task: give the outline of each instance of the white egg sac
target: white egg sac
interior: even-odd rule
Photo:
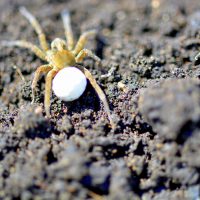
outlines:
[[[74,67],[66,67],[59,71],[54,78],[52,84],[52,88],[54,92],[57,97],[64,101],[72,101],[79,98],[83,93],[85,90],[87,84],[87,80],[83,72],[78,69]]]

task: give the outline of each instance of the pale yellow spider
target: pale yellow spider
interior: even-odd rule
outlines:
[[[37,20],[24,6],[19,9],[21,14],[26,17],[35,30],[38,36],[41,48],[41,49],[35,45],[31,43],[24,40],[8,41],[1,41],[1,46],[14,46],[26,48],[32,51],[36,55],[40,58],[48,63],[37,68],[34,77],[32,84],[32,103],[35,99],[35,88],[37,84],[40,74],[43,72],[47,73],[46,79],[45,90],[45,98],[44,103],[46,115],[50,118],[50,102],[52,86],[52,79],[56,76],[57,72],[64,68],[69,66],[73,66],[77,63],[81,62],[85,58],[83,57],[89,56],[99,63],[100,59],[89,50],[84,48],[89,36],[93,35],[97,32],[94,30],[88,31],[83,33],[80,37],[76,45],[74,45],[74,40],[71,25],[69,12],[65,10],[61,14],[62,19],[64,24],[65,34],[67,42],[65,40],[58,38],[54,39],[51,44],[51,48],[50,50],[45,35],[42,30],[42,29]],[[84,67],[79,66],[78,68],[84,73],[87,79],[88,79],[102,101],[112,127],[115,127],[114,123],[112,119],[110,109],[104,93],[95,80],[90,72]]]

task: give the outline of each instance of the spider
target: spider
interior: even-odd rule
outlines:
[[[52,81],[58,72],[63,69],[72,66],[78,68],[83,72],[85,76],[89,81],[92,86],[95,90],[101,101],[102,101],[109,120],[112,127],[115,127],[106,97],[103,91],[97,83],[93,77],[89,70],[84,67],[80,66],[75,66],[76,63],[80,63],[86,56],[88,56],[95,60],[99,64],[101,59],[95,55],[89,50],[84,48],[84,47],[89,37],[97,33],[95,30],[90,30],[85,32],[81,34],[75,46],[74,41],[73,33],[71,27],[70,13],[66,10],[61,11],[61,17],[63,22],[65,33],[66,41],[60,38],[57,38],[52,41],[50,48],[47,42],[46,37],[39,23],[35,17],[24,7],[20,7],[19,11],[29,22],[37,33],[39,41],[41,48],[27,41],[23,40],[5,41],[1,41],[1,46],[5,46],[10,47],[14,46],[19,47],[26,48],[33,52],[37,56],[48,63],[37,68],[36,72],[35,72],[31,87],[32,89],[32,104],[35,100],[35,89],[41,73],[47,73],[46,78],[45,87],[45,91],[44,106],[47,117],[50,117],[50,104],[52,85]]]

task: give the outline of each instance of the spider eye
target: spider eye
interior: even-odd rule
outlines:
[[[57,38],[54,40],[53,41],[51,44],[51,46],[52,50],[56,50],[61,51],[64,49],[66,49],[66,45],[65,41],[59,38]]]
[[[61,44],[62,48],[62,49],[66,49],[66,44],[64,43]]]

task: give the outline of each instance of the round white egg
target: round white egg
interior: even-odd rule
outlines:
[[[87,80],[85,76],[82,71],[74,67],[67,67],[65,68],[64,68],[57,73],[52,82],[52,88],[54,92],[57,97],[64,101],[72,101],[79,98],[83,93],[85,90],[87,84]]]

